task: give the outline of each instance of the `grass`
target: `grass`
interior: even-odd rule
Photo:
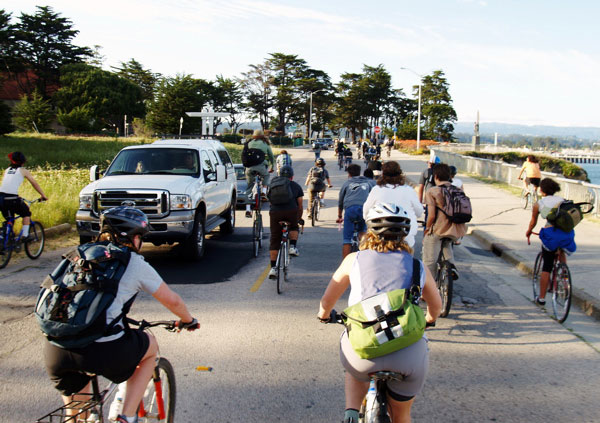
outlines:
[[[89,183],[89,167],[96,164],[105,169],[117,153],[126,146],[151,143],[155,139],[147,138],[127,138],[60,136],[48,134],[14,133],[0,137],[0,170],[5,169],[10,164],[6,156],[13,151],[22,151],[27,158],[27,166],[50,200],[44,203],[36,203],[32,208],[33,219],[40,222],[47,228],[63,223],[74,224],[76,211],[79,205],[79,191]],[[234,163],[241,163],[242,144],[224,143]],[[19,194],[30,201],[40,196],[27,181],[22,184]]]
[[[512,194],[520,197],[522,189],[511,185],[504,182],[499,181],[489,178],[480,176],[480,175],[469,173],[471,174],[467,174],[470,178],[475,179],[481,182],[492,185],[497,188],[499,188]]]

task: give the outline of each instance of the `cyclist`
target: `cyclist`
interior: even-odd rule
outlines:
[[[325,191],[327,187],[331,188],[332,186],[328,172],[325,168],[326,163],[321,157],[315,161],[315,166],[310,169],[305,182],[305,186],[307,186],[309,191],[309,200],[307,206],[308,216],[309,220],[312,216],[311,213],[312,203],[315,195],[318,195],[320,199],[321,205],[325,205],[323,199]],[[324,184],[326,180],[328,184]]]
[[[404,210],[397,205],[386,203],[377,203],[368,211],[366,221],[368,232],[362,239],[359,252],[349,254],[333,275],[320,303],[320,308],[317,316],[321,322],[329,322],[331,310],[349,286],[350,287],[349,306],[382,292],[387,292],[397,289],[408,289],[412,282],[413,263],[412,250],[404,240],[410,229],[410,219]],[[374,359],[360,359],[349,342],[347,331],[343,333],[340,343],[340,358],[346,370],[345,382],[346,404],[344,423],[358,423],[358,410],[367,392],[369,385],[369,373],[380,371],[393,371],[406,376],[402,381],[388,381],[389,410],[393,422],[410,422],[410,410],[416,396],[422,389],[428,368],[428,353],[427,342],[425,337],[410,346]],[[426,322],[434,323],[441,311],[441,299],[430,271],[420,262],[420,276],[423,300],[427,303]]]
[[[452,185],[457,187],[464,191],[464,185],[462,180],[456,177],[457,172],[457,168],[455,166],[451,165],[452,166],[449,166],[451,176],[451,180],[450,181]]]
[[[343,155],[344,150],[347,148],[346,144],[342,141],[338,141],[336,144],[335,153],[338,157],[341,155]]]
[[[342,153],[344,160],[344,170],[348,171],[347,170],[348,166],[352,163],[352,155],[353,155],[350,147],[346,147],[343,151]]]
[[[435,185],[433,178],[433,167],[437,164],[441,164],[441,160],[439,157],[432,155],[429,160],[427,164],[427,168],[423,171],[420,177],[418,191],[418,195],[419,201],[423,202],[425,192],[431,187]]]
[[[374,180],[374,173],[372,169],[366,168],[363,173],[363,176],[369,179]]]
[[[412,249],[415,243],[415,239],[418,229],[417,219],[423,215],[423,207],[421,203],[418,199],[414,189],[405,183],[405,177],[399,164],[395,161],[388,161],[382,165],[382,176],[377,180],[377,184],[369,194],[363,206],[363,216],[366,218],[368,212],[375,203],[382,202],[395,204],[403,208],[408,214],[411,220],[411,225],[410,230],[405,239],[405,241]]]
[[[252,137],[252,140],[248,141],[248,148],[262,150],[265,154],[265,162],[246,168],[245,172],[247,183],[247,187],[246,192],[247,198],[251,198],[256,174],[259,174],[263,179],[262,196],[266,199],[267,188],[269,183],[270,178],[269,174],[273,172],[274,158],[272,150],[269,142],[265,136],[262,130],[255,130]],[[246,217],[251,218],[252,216],[250,204],[247,204],[245,213]]]
[[[314,141],[312,147],[313,151],[315,155],[315,160],[317,160],[320,158],[321,150],[321,143],[318,141]]]
[[[543,258],[542,271],[540,277],[540,295],[535,300],[538,305],[545,306],[545,297],[550,278],[556,252],[560,248],[569,255],[576,251],[576,245],[574,239],[575,234],[573,230],[566,232],[560,229],[554,227],[551,223],[547,221],[544,227],[539,232],[539,236],[542,243],[542,260]],[[544,178],[540,183],[541,199],[532,206],[532,216],[526,234],[528,241],[537,223],[538,217],[546,218],[551,210],[561,204],[565,198],[555,195],[560,189],[560,185],[550,178]],[[560,257],[561,262],[566,262],[566,257],[561,252]]]
[[[444,245],[444,256],[450,262],[452,269],[452,275],[455,280],[459,278],[458,272],[454,264],[452,245],[448,243],[442,244],[442,238],[450,238],[453,242],[464,236],[466,232],[466,225],[463,223],[459,224],[451,222],[443,212],[438,210],[444,207],[444,197],[441,186],[445,185],[450,186],[450,170],[448,165],[444,164],[437,164],[433,169],[433,174],[435,186],[428,189],[425,195],[425,204],[427,208],[427,218],[424,233],[422,251],[422,255],[423,261],[433,275],[436,269],[436,261],[442,245]]]
[[[369,147],[369,143],[366,139],[361,141],[361,147],[363,154],[363,156],[366,160],[367,156],[367,152]]]
[[[361,167],[357,164],[350,164],[347,169],[348,179],[342,186],[339,193],[338,208],[338,218],[335,223],[343,223],[343,238],[342,255],[344,259],[351,251],[351,247],[354,228],[354,223],[358,221],[359,227],[359,238],[361,238],[366,230],[366,225],[362,212],[364,204],[371,190],[375,184],[375,181],[360,175]]]
[[[23,241],[29,240],[29,232],[31,220],[31,213],[29,208],[22,198],[18,196],[19,189],[24,179],[27,179],[36,191],[40,194],[42,201],[48,200],[42,189],[30,172],[22,166],[26,161],[24,154],[18,151],[7,154],[11,163],[4,173],[4,177],[0,186],[0,210],[6,220],[11,215],[16,214],[22,216],[23,223],[22,230]]]
[[[374,175],[374,178],[377,179],[381,176],[382,164],[383,163],[379,160],[370,160],[367,165],[367,168],[372,170]]]
[[[391,138],[388,139],[386,143],[388,157],[389,156],[391,155],[391,152],[395,144],[394,138],[395,138],[395,136]]]
[[[376,160],[380,160],[381,158],[381,154],[382,150],[381,143],[377,143],[375,147],[375,158]]]
[[[77,393],[91,393],[89,373],[101,375],[116,383],[128,382],[122,410],[116,421],[120,423],[136,422],[136,410],[142,398],[156,363],[158,350],[157,340],[149,333],[128,328],[126,324],[121,324],[121,331],[115,334],[102,337],[86,347],[68,350],[54,345],[47,341],[43,344],[46,369],[57,390],[62,392],[64,404],[77,400],[85,401],[85,397],[78,396]],[[139,253],[142,245],[142,238],[149,230],[149,223],[145,214],[134,207],[121,206],[107,210],[101,215],[99,241],[109,241],[130,248],[132,252],[127,268],[119,282],[116,298],[106,312],[107,325],[120,315],[128,303],[138,291],[144,291],[150,294],[180,319],[177,326],[181,329],[194,330],[200,327],[197,320],[193,318],[180,296],[169,288],[152,266],[147,263]]]
[[[289,222],[288,228],[289,232],[290,245],[289,254],[292,256],[299,256],[299,252],[297,248],[297,244],[299,229],[299,223],[303,224],[302,218],[303,210],[303,191],[299,184],[293,181],[294,172],[292,166],[283,166],[280,171],[280,177],[284,177],[289,179],[289,193],[291,194],[287,202],[275,204],[270,201],[270,258],[271,269],[268,276],[272,279],[277,279],[276,261],[282,238],[282,227],[279,223],[283,221]],[[269,194],[269,200],[271,200],[272,190]]]
[[[522,175],[525,171],[526,176],[524,182],[524,186],[526,190],[527,190],[530,183],[535,186],[536,194],[540,185],[541,176],[541,172],[539,164],[539,160],[533,155],[528,155],[526,161],[524,162],[520,172],[517,179],[522,179]]]
[[[285,150],[281,150],[279,155],[277,156],[276,163],[277,174],[280,175],[280,171],[282,167],[287,166],[292,166],[292,161],[291,157],[287,151]]]

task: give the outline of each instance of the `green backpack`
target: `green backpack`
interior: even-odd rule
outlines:
[[[369,359],[386,355],[409,346],[420,340],[423,336],[426,324],[424,311],[417,305],[421,295],[420,280],[420,263],[417,259],[413,259],[413,270],[412,283],[410,289],[399,289],[376,295],[366,299],[345,309],[342,314],[347,330],[350,343],[359,357],[365,359]]]
[[[587,202],[575,203],[570,200],[565,200],[547,214],[547,220],[555,227],[565,232],[571,232],[578,223],[580,223],[583,218],[583,214],[591,212],[593,208],[592,204]],[[586,211],[582,211],[582,208],[589,209]]]

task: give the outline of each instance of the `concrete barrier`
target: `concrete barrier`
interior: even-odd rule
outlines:
[[[430,148],[445,164],[453,165],[461,172],[474,174],[500,181],[519,188],[523,188],[523,182],[517,179],[521,168],[515,165],[493,160],[466,156],[436,148]],[[565,178],[561,175],[542,171],[542,177],[550,177],[560,184],[561,188],[560,196],[575,202],[589,202],[594,205],[594,209],[592,213],[595,217],[600,217],[600,185]]]

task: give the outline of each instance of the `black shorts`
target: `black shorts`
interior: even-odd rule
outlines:
[[[22,217],[30,217],[31,213],[29,208],[21,197],[11,195],[6,197],[4,193],[0,193],[0,210],[5,219],[7,219],[12,216],[18,215]]]
[[[544,248],[542,248],[542,261],[543,259],[542,270],[544,272],[552,272],[552,270],[554,263],[554,259],[556,254],[556,250],[553,251],[549,251]]]
[[[148,350],[149,344],[148,335],[142,330],[127,330],[124,335],[114,341],[106,342],[95,342],[86,347],[79,349],[63,349],[56,346],[47,341],[45,342],[44,351],[46,370],[56,389],[66,396],[74,394],[80,391],[87,385],[91,378],[87,373],[101,375],[115,383],[120,383],[129,379],[133,374],[137,366]]]
[[[535,186],[537,188],[539,188],[541,178],[532,178],[526,177],[525,180],[526,184],[531,184]]]
[[[299,228],[298,223],[298,209],[290,209],[292,210],[272,211],[269,212],[270,218],[270,250],[279,250],[282,239],[282,227],[278,222],[285,221],[289,222],[288,231],[298,231]]]

